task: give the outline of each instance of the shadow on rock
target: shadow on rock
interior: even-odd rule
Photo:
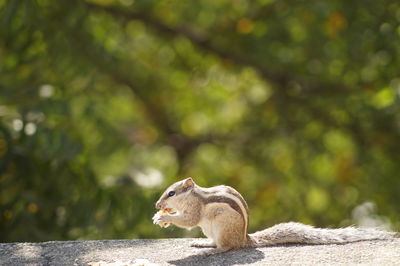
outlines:
[[[193,255],[182,259],[176,260],[168,261],[168,263],[179,266],[188,265],[219,265],[224,266],[253,263],[261,260],[265,257],[263,253],[256,249],[242,249],[244,250],[239,250],[222,253],[208,256],[206,255]]]

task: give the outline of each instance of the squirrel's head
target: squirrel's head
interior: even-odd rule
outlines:
[[[170,213],[171,212],[179,211],[181,209],[180,207],[182,203],[182,199],[183,199],[188,196],[191,191],[192,191],[196,184],[195,183],[191,177],[190,177],[183,180],[177,182],[173,184],[169,187],[166,190],[162,195],[155,205],[157,209],[170,209]]]

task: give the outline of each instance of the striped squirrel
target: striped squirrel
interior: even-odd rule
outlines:
[[[153,217],[153,223],[165,227],[171,223],[179,227],[188,229],[199,226],[207,237],[213,241],[206,243],[195,243],[191,246],[200,247],[216,247],[210,254],[224,252],[233,249],[248,247],[257,247],[289,243],[320,244],[335,244],[367,240],[388,239],[394,237],[395,233],[372,228],[361,228],[351,227],[335,229],[322,229],[294,222],[282,223],[252,234],[247,234],[248,222],[248,205],[240,193],[231,187],[223,185],[207,188],[199,187],[191,178],[187,178],[171,185],[162,195],[156,204],[156,208],[162,210]]]

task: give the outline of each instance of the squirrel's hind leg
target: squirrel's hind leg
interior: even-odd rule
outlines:
[[[216,248],[208,250],[203,250],[199,252],[196,253],[196,255],[201,256],[208,256],[217,254],[221,253],[226,252],[232,249],[233,248],[227,247],[225,248]]]
[[[217,246],[215,242],[211,239],[203,240],[205,239],[199,239],[201,240],[196,240],[191,243],[190,246],[194,247],[205,248],[209,248],[213,247],[216,248]]]
[[[225,215],[217,217],[214,221],[214,227],[216,230],[214,231],[215,239],[218,248],[223,249],[232,249],[244,247],[247,243],[247,235],[244,226],[244,222],[241,216],[235,211],[229,210]],[[230,220],[230,223],[225,222]]]

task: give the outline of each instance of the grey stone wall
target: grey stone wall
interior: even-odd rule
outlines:
[[[190,243],[194,239],[135,239],[133,240],[114,240],[80,241],[51,242],[35,243],[6,243],[0,244],[0,265],[91,265],[106,265],[112,263],[116,265],[238,265],[360,265],[400,265],[400,239],[380,241],[367,241],[337,245],[285,245],[252,249],[246,249],[209,256],[195,255],[201,249],[190,247]]]

